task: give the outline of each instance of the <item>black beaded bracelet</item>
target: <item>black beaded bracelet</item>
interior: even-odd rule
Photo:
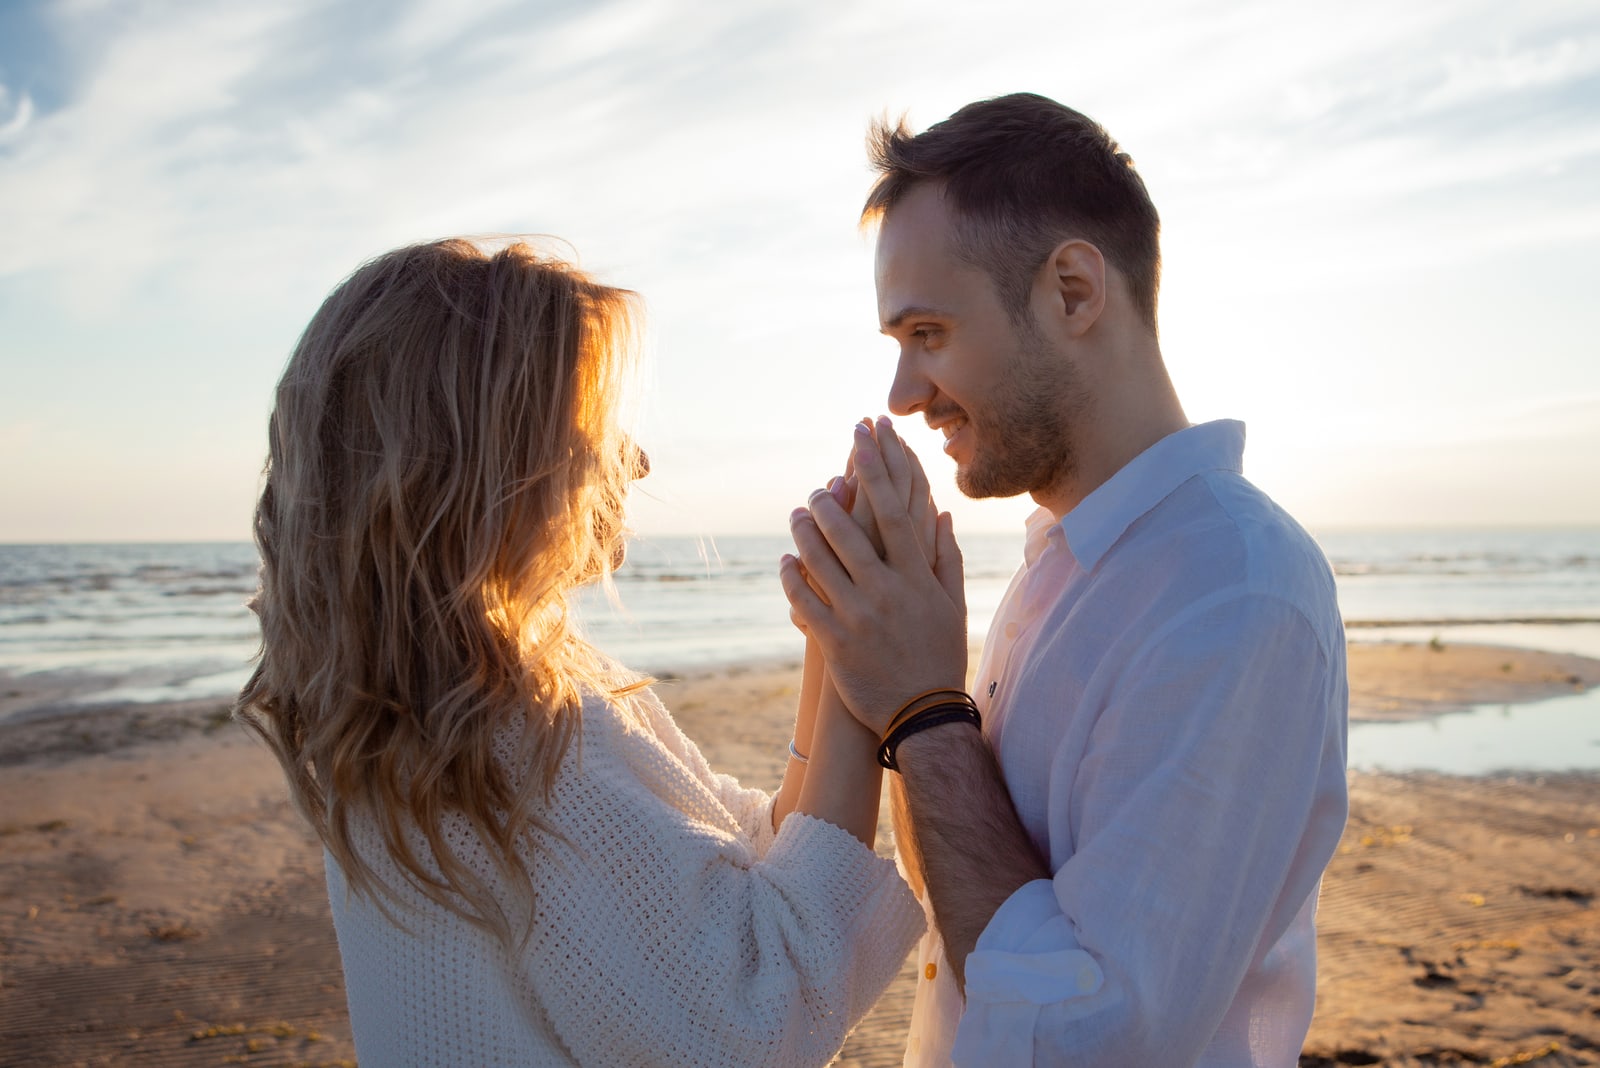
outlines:
[[[882,742],[877,753],[878,764],[889,771],[899,771],[896,754],[899,745],[908,737],[922,730],[957,721],[968,722],[981,730],[981,717],[976,707],[969,702],[948,702],[934,705],[919,712],[898,725]]]

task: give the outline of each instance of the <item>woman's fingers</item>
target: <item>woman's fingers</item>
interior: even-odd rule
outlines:
[[[817,594],[806,576],[806,570],[797,556],[786,554],[781,558],[779,572],[780,584],[790,604],[790,620],[807,635],[808,642],[815,639],[820,627],[826,624],[828,607]]]
[[[790,517],[790,531],[802,569],[802,576],[819,599],[826,604],[834,603],[836,594],[850,585],[850,577],[817,527],[809,508],[802,507],[794,510]],[[825,493],[813,494],[813,501],[828,497]]]

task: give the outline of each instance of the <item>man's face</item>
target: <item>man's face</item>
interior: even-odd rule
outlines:
[[[889,409],[900,416],[921,412],[929,426],[945,433],[945,452],[957,463],[957,486],[969,497],[998,497],[1047,492],[1072,475],[1075,462],[1068,432],[1071,420],[1084,407],[1085,397],[1067,357],[1054,349],[1029,318],[1020,327],[1007,312],[989,275],[958,258],[952,247],[952,220],[937,186],[925,184],[914,188],[882,221],[877,249],[876,280],[881,329],[900,343],[900,356],[889,398]]]

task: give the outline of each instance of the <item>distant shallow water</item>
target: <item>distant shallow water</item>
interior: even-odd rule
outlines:
[[[1348,764],[1352,770],[1397,772],[1434,771],[1453,775],[1478,776],[1504,772],[1531,772],[1600,771],[1600,689],[1583,693],[1512,705],[1482,705],[1463,711],[1410,721],[1351,723],[1349,734]]]
[[[1436,640],[1448,644],[1495,645],[1585,656],[1600,660],[1600,623],[1585,623],[1553,624],[1458,623],[1445,625],[1347,628],[1347,637],[1355,641],[1405,642],[1426,644]]]

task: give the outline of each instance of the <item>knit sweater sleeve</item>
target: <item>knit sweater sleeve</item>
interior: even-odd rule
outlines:
[[[722,796],[726,785],[707,781],[654,732],[620,717],[586,707],[581,760],[558,778],[550,809],[556,836],[540,836],[532,858],[537,897],[533,935],[520,959],[521,981],[577,1064],[824,1065],[836,1055],[845,1037],[885,989],[923,928],[921,909],[892,866],[845,831],[804,815],[790,815],[763,856]]]
[[[647,691],[636,698],[635,706],[639,715],[667,751],[708,788],[734,817],[750,841],[758,856],[765,856],[776,838],[772,817],[774,796],[760,789],[744,786],[731,775],[715,772],[697,746],[681,729],[653,692]]]

